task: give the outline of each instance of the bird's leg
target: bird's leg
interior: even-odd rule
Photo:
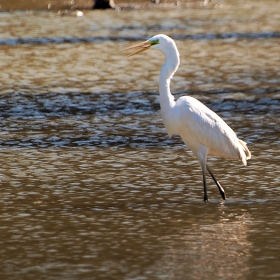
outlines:
[[[204,201],[208,201],[207,189],[206,180],[206,170],[204,164],[202,164],[203,181],[204,191]]]
[[[212,178],[216,184],[223,199],[226,200],[225,192],[221,185],[220,184],[217,180],[212,172],[208,166],[207,164],[206,167]]]
[[[206,171],[207,163],[206,165],[207,159],[207,147],[201,145],[201,147],[199,147],[198,152],[197,151],[196,156],[200,163],[202,170],[203,179],[204,195],[204,201],[208,201],[207,189],[206,178]]]

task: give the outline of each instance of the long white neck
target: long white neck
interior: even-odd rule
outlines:
[[[167,51],[164,53],[165,57],[165,62],[162,67],[160,72],[159,79],[159,86],[160,100],[162,115],[166,114],[175,104],[174,97],[170,91],[170,81],[176,71],[178,67],[180,62],[179,55],[177,48],[175,47],[176,48],[171,48]]]

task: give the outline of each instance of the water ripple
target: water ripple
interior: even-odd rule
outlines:
[[[147,147],[177,145],[181,146],[182,142],[178,136],[172,139],[167,137],[166,132],[161,119],[158,93],[135,92],[129,94],[113,93],[107,94],[83,93],[53,94],[22,94],[18,93],[0,96],[0,116],[1,134],[0,147],[51,147],[85,146],[106,147],[114,146],[123,147],[127,146],[136,147]],[[280,111],[280,100],[278,96],[247,98],[241,98],[232,94],[225,98],[212,98],[219,94],[214,92],[203,95],[209,97],[202,102],[223,117],[225,121],[239,133],[246,135],[248,143],[258,141],[262,135],[269,134],[272,142],[278,143],[278,128],[276,119]],[[183,94],[176,94],[177,98]],[[242,120],[242,124],[237,120]],[[266,120],[266,125],[262,124]]]
[[[14,38],[0,39],[0,45],[6,45],[10,46],[26,44],[37,45],[55,44],[70,43],[93,43],[111,41],[116,41],[120,42],[125,41],[130,41],[147,40],[147,36],[139,36],[136,35],[132,36],[117,36],[95,37],[91,36],[83,37],[69,37],[71,36],[63,37],[48,37],[26,38]],[[224,33],[204,33],[198,34],[172,35],[173,39],[180,40],[204,40],[227,39],[231,38],[238,39],[246,39],[250,40],[254,39],[279,38],[280,36],[280,32],[275,32],[265,31],[267,32],[251,33],[242,33],[238,32]]]
[[[130,115],[134,114],[143,115],[148,114],[152,112],[159,111],[160,108],[158,94],[157,92],[136,92],[128,94],[124,93],[109,93],[100,94],[92,93],[44,94],[28,94],[22,93],[6,94],[0,95],[0,118],[7,117],[19,118],[34,117],[38,118],[43,117],[57,117],[77,115],[99,115],[105,113],[111,115],[115,113],[123,115]],[[227,98],[224,94],[226,90],[219,89],[216,91],[195,92],[189,91],[190,95],[194,96],[199,99],[203,96],[203,102],[213,110],[218,111],[233,111],[264,112],[268,111],[278,113],[280,108],[280,98],[277,94],[268,96],[269,90],[259,96],[250,96],[241,98],[235,97],[234,92],[229,93]],[[186,93],[176,93],[174,97],[178,98]]]

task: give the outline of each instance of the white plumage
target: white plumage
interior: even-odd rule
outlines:
[[[207,156],[216,156],[241,160],[244,165],[247,166],[247,159],[250,159],[251,154],[244,141],[238,139],[234,131],[215,113],[195,98],[188,96],[181,97],[175,102],[174,97],[170,91],[170,81],[177,69],[180,63],[179,54],[175,42],[169,37],[163,34],[159,34],[144,42],[127,49],[138,48],[140,49],[130,55],[131,56],[151,48],[159,51],[163,53],[165,57],[165,62],[161,69],[159,77],[159,87],[161,111],[164,125],[169,135],[179,134],[185,143],[192,151],[201,164],[203,176],[204,194],[204,201],[208,200],[206,181],[206,169],[208,170],[219,189],[221,195],[225,200],[225,192],[211,171],[207,164]]]

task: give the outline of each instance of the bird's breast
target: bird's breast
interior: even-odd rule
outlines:
[[[168,134],[170,137],[175,134],[178,134],[178,122],[176,116],[171,112],[162,112],[162,116],[163,122]]]

